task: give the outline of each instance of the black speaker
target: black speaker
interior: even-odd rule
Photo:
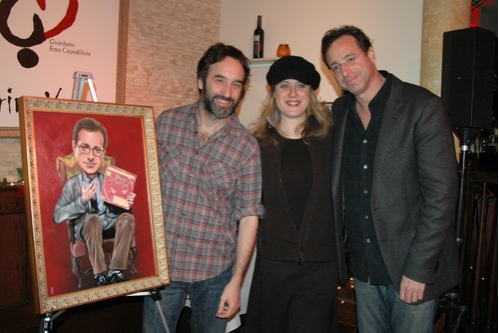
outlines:
[[[491,129],[497,114],[497,37],[494,32],[477,27],[445,32],[443,38],[442,79],[441,93],[452,126],[456,128],[462,127],[471,128]]]

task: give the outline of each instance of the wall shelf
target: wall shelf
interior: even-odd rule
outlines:
[[[257,68],[268,67],[278,59],[280,58],[276,57],[274,58],[264,58],[250,59],[250,67],[253,68]]]

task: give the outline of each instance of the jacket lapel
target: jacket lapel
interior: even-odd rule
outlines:
[[[402,85],[400,80],[394,77],[393,76],[392,89],[385,107],[381,124],[373,165],[373,181],[376,179],[379,169],[385,158],[387,152],[393,140],[403,111],[402,90]]]
[[[291,216],[291,213],[288,206],[284,189],[282,182],[281,175],[281,169],[282,147],[282,138],[277,135],[273,136],[278,140],[279,144],[278,146],[270,145],[264,148],[261,146],[261,150],[265,149],[266,153],[261,156],[269,161],[267,162],[271,169],[273,175],[270,176],[280,180],[274,189],[279,193],[275,196],[279,203],[287,213]],[[265,197],[263,197],[263,201],[265,205]],[[265,175],[263,179],[265,182]]]

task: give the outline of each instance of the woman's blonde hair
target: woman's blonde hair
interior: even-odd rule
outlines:
[[[310,98],[308,107],[305,111],[306,115],[305,119],[300,126],[303,138],[307,141],[306,139],[312,137],[324,138],[332,125],[331,115],[325,102],[320,102],[311,87],[309,85],[310,93]],[[269,122],[275,126],[279,123],[280,114],[277,108],[274,96],[275,85],[272,85],[265,100],[264,100],[261,113],[258,119],[250,125],[250,129],[253,133],[253,135],[265,145],[270,144],[277,145],[278,143],[271,134],[270,130],[271,128]],[[312,129],[307,127],[307,122],[310,116],[312,116],[317,120],[318,126]]]

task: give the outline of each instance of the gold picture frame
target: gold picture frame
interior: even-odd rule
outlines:
[[[20,135],[23,161],[24,187],[33,283],[38,313],[42,314],[102,300],[154,289],[170,283],[162,209],[153,111],[152,107],[22,96],[19,100],[20,124]],[[72,153],[71,143],[73,128],[78,119],[91,117],[103,124],[107,131],[109,140],[105,154],[116,160],[116,165],[137,175],[135,189],[136,197],[132,208],[136,224],[134,237],[137,259],[130,255],[129,268],[126,272],[128,281],[93,288],[93,275],[82,277],[80,286],[71,254],[66,223],[54,224],[53,214],[55,205],[63,188],[57,166],[61,157]],[[79,264],[87,264],[83,258]]]

